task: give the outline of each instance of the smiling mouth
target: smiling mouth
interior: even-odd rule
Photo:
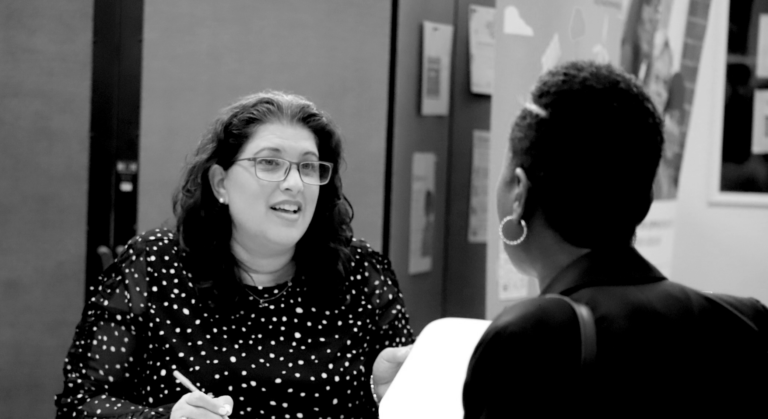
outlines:
[[[301,210],[301,208],[297,206],[293,205],[277,205],[279,206],[274,206],[270,207],[272,210],[283,213],[290,214],[298,214]]]

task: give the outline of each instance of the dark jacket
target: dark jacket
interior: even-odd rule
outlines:
[[[703,414],[719,410],[728,411],[759,409],[765,414],[768,405],[768,309],[757,300],[702,292],[668,280],[632,247],[592,251],[574,261],[558,274],[541,294],[560,294],[587,305],[593,312],[596,325],[597,353],[594,365],[588,369],[581,368],[579,326],[574,310],[564,300],[541,297],[523,301],[506,308],[493,322],[479,342],[469,364],[463,395],[465,418],[504,418],[532,412],[543,414],[554,411],[620,416],[646,414],[664,417],[666,413]]]

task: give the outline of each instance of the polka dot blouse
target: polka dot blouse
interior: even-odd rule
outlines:
[[[202,391],[216,396],[229,395],[235,400],[232,418],[374,418],[379,416],[370,389],[371,366],[383,348],[408,345],[414,341],[402,297],[388,260],[359,240],[352,242],[354,261],[348,280],[348,298],[335,308],[318,308],[306,302],[309,290],[302,283],[323,278],[312,278],[270,288],[252,287],[227,310],[211,304],[198,294],[181,262],[178,240],[170,230],[152,230],[133,239],[115,263],[104,272],[96,295],[86,305],[64,365],[64,390],[56,398],[57,418],[84,417],[117,418],[168,418],[174,404],[188,391],[171,374],[177,369]]]

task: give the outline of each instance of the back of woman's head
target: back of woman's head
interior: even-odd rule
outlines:
[[[190,260],[199,260],[205,275],[220,272],[232,272],[226,277],[228,282],[239,285],[236,272],[241,266],[231,253],[232,223],[228,208],[217,200],[209,181],[208,172],[214,164],[227,170],[232,166],[243,148],[258,128],[266,123],[280,123],[306,128],[315,136],[320,160],[334,164],[330,181],[321,187],[314,215],[304,235],[298,242],[294,256],[298,272],[310,266],[313,271],[328,274],[333,277],[343,274],[351,258],[348,247],[352,237],[351,221],[353,216],[352,208],[342,191],[342,184],[339,172],[343,162],[341,138],[336,128],[327,116],[316,108],[314,104],[301,96],[272,91],[267,91],[245,97],[223,110],[199,144],[187,164],[181,185],[175,193],[173,201],[177,230],[182,246],[191,256]],[[198,278],[199,281],[207,281],[211,278]]]
[[[652,102],[634,78],[608,65],[577,61],[559,66],[545,73],[538,81],[532,93],[531,102],[523,108],[513,125],[510,140],[513,167],[523,167],[531,183],[529,199],[526,204],[526,214],[540,210],[550,227],[569,243],[577,247],[594,248],[631,244],[637,226],[646,216],[653,199],[652,189],[663,146],[663,123]]]

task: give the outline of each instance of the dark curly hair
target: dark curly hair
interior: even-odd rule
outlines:
[[[636,228],[646,216],[653,200],[653,183],[661,156],[663,144],[663,121],[646,93],[633,77],[609,65],[583,61],[574,61],[555,67],[540,77],[533,90],[530,103],[523,107],[513,125],[510,137],[511,167],[523,167],[532,185],[523,218],[529,217],[535,211],[540,210],[550,226],[568,243],[581,248],[595,248],[632,244]]]
[[[294,256],[297,278],[309,273],[313,277],[306,285],[317,289],[310,295],[318,295],[327,300],[330,295],[339,296],[353,256],[349,250],[353,234],[351,224],[354,210],[342,191],[342,182],[339,171],[343,162],[341,137],[331,120],[312,103],[301,96],[274,91],[266,91],[245,97],[223,110],[188,161],[182,181],[173,198],[173,205],[176,218],[176,229],[185,258],[185,266],[191,266],[194,283],[203,288],[212,287],[217,294],[234,296],[242,285],[239,274],[243,267],[231,252],[232,220],[227,207],[218,202],[210,185],[208,172],[215,163],[227,170],[231,167],[245,145],[259,126],[275,122],[299,126],[308,129],[316,139],[320,160],[334,164],[331,180],[321,187],[314,215],[305,233],[297,244]]]

